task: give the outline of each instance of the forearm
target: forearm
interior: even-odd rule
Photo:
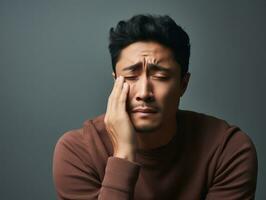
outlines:
[[[134,146],[132,145],[120,145],[120,147],[118,148],[114,147],[114,153],[113,157],[115,157],[123,159],[131,162],[135,162],[136,155],[136,151]]]
[[[107,163],[104,177],[98,198],[100,200],[107,200],[105,199],[111,200],[113,199],[118,200],[122,200],[133,199],[135,186],[138,178],[140,169],[140,165],[138,163],[121,158],[112,156],[114,157],[109,157]]]
[[[85,156],[89,155],[86,153],[79,153],[74,150],[79,149],[86,149],[84,148],[73,148],[73,142],[70,146],[69,138],[77,134],[66,134],[56,146],[54,154],[53,167],[53,175],[58,199],[62,200],[66,199],[73,200],[79,199],[94,200],[98,199],[105,200],[122,200],[133,199],[135,186],[139,175],[140,167],[138,163],[121,158],[115,157],[113,156],[108,158],[103,179],[100,179],[96,169],[92,165],[85,165],[77,155],[82,156],[83,160],[85,160]]]

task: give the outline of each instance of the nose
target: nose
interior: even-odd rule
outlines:
[[[137,82],[136,86],[136,90],[137,92],[136,99],[137,101],[150,102],[154,101],[154,96],[152,90],[153,90],[152,85],[147,77],[148,76],[141,76]]]

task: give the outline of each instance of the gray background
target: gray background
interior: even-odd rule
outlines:
[[[259,161],[259,169],[257,193],[257,199],[266,199],[265,186],[266,161],[264,153],[265,149],[265,135],[264,131],[265,119],[265,71],[266,54],[265,49],[266,39],[266,1],[251,0],[227,1],[165,1],[85,1],[78,0],[46,1],[22,1],[0,0],[0,123],[1,127],[0,144],[0,198],[4,200],[19,199],[31,200],[36,199],[40,200],[55,199],[55,193],[51,173],[53,149],[57,140],[65,131],[76,128],[81,127],[84,120],[105,112],[107,100],[113,84],[110,57],[107,49],[108,35],[109,28],[117,23],[119,19],[129,18],[134,14],[143,13],[168,14],[189,33],[191,40],[192,52],[190,65],[191,81],[187,92],[181,101],[181,108],[207,113],[225,119],[230,123],[240,126],[252,139],[257,149]]]

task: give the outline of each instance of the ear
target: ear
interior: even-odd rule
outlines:
[[[181,96],[183,96],[187,88],[190,78],[191,74],[189,72],[185,74],[181,81]]]

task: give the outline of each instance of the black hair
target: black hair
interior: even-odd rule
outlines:
[[[109,51],[111,56],[113,71],[115,74],[115,67],[120,55],[122,49],[135,42],[142,41],[152,41],[157,42],[172,50],[174,57],[176,61],[181,67],[181,78],[188,72],[189,59],[190,55],[190,43],[188,34],[178,25],[175,22],[172,18],[167,15],[162,16],[160,15],[136,15],[128,20],[122,20],[118,22],[117,26],[110,29],[109,36]]]

